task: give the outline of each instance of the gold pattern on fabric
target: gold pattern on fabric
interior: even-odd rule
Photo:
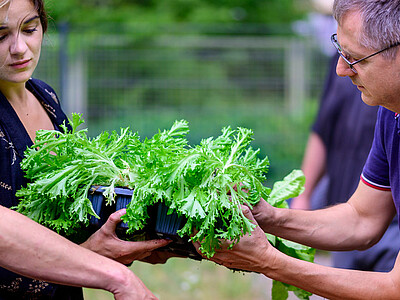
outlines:
[[[20,287],[21,281],[22,283],[22,278],[16,278],[15,280],[10,283],[10,285],[5,285],[1,284],[0,286],[0,290],[5,290],[11,293],[14,293],[18,291]]]
[[[43,290],[44,290],[50,285],[47,282],[39,280],[35,280],[33,279],[24,294],[23,299],[27,299],[32,300],[41,299]],[[14,280],[8,285],[3,285],[5,284],[0,285],[0,290],[3,290],[11,294],[17,294],[21,293],[21,287],[23,279],[19,277]]]
[[[12,190],[12,187],[9,185],[5,183],[0,181],[0,187],[10,191]]]
[[[59,101],[55,93],[47,90],[46,88],[45,90],[58,105],[59,103]]]
[[[39,293],[46,288],[49,284],[49,283],[39,280],[32,280],[32,283],[29,284],[29,288],[28,293],[32,293],[35,294]]]
[[[14,164],[16,160],[16,157],[17,153],[13,144],[13,143],[7,140],[5,135],[3,131],[0,128],[0,140],[4,141],[4,142],[9,145],[5,147],[7,148],[5,149],[12,149],[13,155],[13,157],[11,165],[15,165]]]

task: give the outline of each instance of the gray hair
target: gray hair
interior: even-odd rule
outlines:
[[[333,15],[340,26],[344,15],[350,12],[356,12],[360,13],[363,22],[361,36],[358,42],[365,47],[376,50],[377,51],[394,44],[400,42],[400,0],[335,0],[333,7]],[[383,57],[394,59],[398,46],[382,53]]]

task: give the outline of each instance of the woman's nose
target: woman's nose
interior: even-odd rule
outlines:
[[[18,35],[15,35],[11,42],[10,47],[10,53],[13,55],[17,55],[24,54],[27,48],[27,47],[26,43],[23,38],[20,34],[16,34]]]

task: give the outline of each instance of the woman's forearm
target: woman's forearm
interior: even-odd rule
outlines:
[[[0,265],[5,268],[25,276],[61,284],[104,289],[114,293],[121,289],[122,285],[130,284],[137,279],[137,285],[142,285],[139,279],[134,276],[132,272],[123,265],[99,255],[89,250],[83,248],[73,243],[31,220],[21,214],[0,206]]]

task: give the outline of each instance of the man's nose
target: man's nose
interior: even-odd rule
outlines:
[[[337,63],[336,70],[337,75],[343,77],[349,76],[354,76],[355,74],[351,69],[350,67],[340,55]]]

